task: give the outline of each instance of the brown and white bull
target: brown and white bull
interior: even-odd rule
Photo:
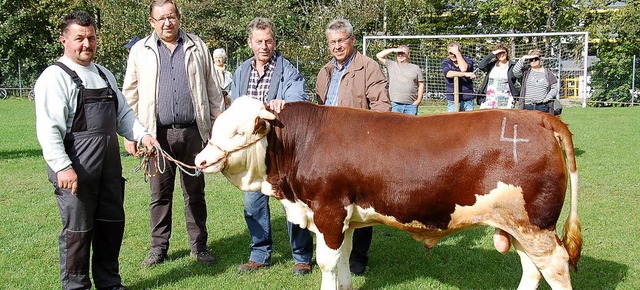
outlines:
[[[222,172],[230,182],[243,191],[258,191],[278,199],[285,207],[288,220],[312,231],[317,235],[316,260],[322,272],[322,289],[350,289],[352,285],[348,262],[353,229],[374,224],[385,224],[405,231],[428,248],[434,247],[439,240],[448,235],[474,226],[487,225],[495,228],[494,243],[499,251],[505,253],[513,246],[520,257],[523,271],[519,289],[536,289],[543,276],[553,289],[571,289],[569,264],[576,268],[582,247],[581,228],[577,213],[577,172],[571,132],[558,118],[540,112],[513,110],[489,110],[418,117],[395,113],[382,113],[350,108],[320,106],[309,103],[288,103],[280,113],[269,112],[259,101],[244,97],[236,100],[231,107],[216,119],[209,144],[196,158],[196,163],[208,173]],[[556,226],[563,205],[569,178],[571,182],[571,209],[565,224],[563,241],[558,238]]]

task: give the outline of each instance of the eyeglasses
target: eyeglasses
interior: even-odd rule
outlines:
[[[334,47],[338,45],[342,45],[346,43],[352,36],[350,35],[346,38],[340,39],[329,41],[328,42],[328,43],[330,47]]]
[[[527,61],[531,62],[538,61],[540,60],[540,57],[534,57],[536,58],[532,58]]]
[[[158,23],[164,23],[168,20],[171,23],[175,23],[177,20],[178,19],[176,15],[169,15],[169,16],[156,19],[152,16],[151,17],[152,19]]]

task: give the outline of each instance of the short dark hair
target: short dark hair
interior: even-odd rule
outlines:
[[[81,11],[74,11],[64,17],[59,26],[60,31],[61,35],[67,32],[69,27],[73,24],[76,24],[84,27],[91,26],[96,30],[96,23],[93,17],[90,16],[87,12]]]
[[[171,0],[153,0],[150,5],[149,8],[149,16],[153,17],[152,16],[153,8],[159,6],[157,7],[164,5],[165,3],[169,3],[173,4],[174,7],[178,17],[179,15],[180,17],[180,12],[176,3]]]

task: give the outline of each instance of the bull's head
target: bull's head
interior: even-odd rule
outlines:
[[[262,102],[248,97],[240,97],[224,112],[217,117],[214,123],[210,139],[207,145],[195,158],[195,164],[203,168],[204,173],[213,173],[222,172],[232,184],[244,191],[260,191],[263,183],[266,179],[266,165],[265,161],[267,145],[267,140],[264,138],[270,129],[270,124],[265,120],[274,120],[276,116],[267,110]]]

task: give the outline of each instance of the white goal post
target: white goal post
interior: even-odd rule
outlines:
[[[586,102],[589,95],[587,61],[589,36],[588,32],[554,32],[550,33],[494,34],[460,35],[426,35],[404,36],[363,36],[363,54],[375,58],[375,54],[384,49],[406,44],[411,49],[410,61],[420,66],[423,70],[425,78],[425,98],[435,98],[442,99],[445,95],[445,82],[442,73],[442,62],[448,55],[446,48],[449,43],[456,42],[461,45],[463,54],[474,59],[477,78],[474,84],[476,88],[480,86],[484,77],[484,72],[480,71],[477,65],[492,49],[494,45],[500,42],[505,43],[509,48],[510,59],[514,61],[526,54],[532,49],[540,49],[543,57],[542,65],[551,69],[558,79],[559,98],[572,98],[582,102],[582,106],[586,108]]]

